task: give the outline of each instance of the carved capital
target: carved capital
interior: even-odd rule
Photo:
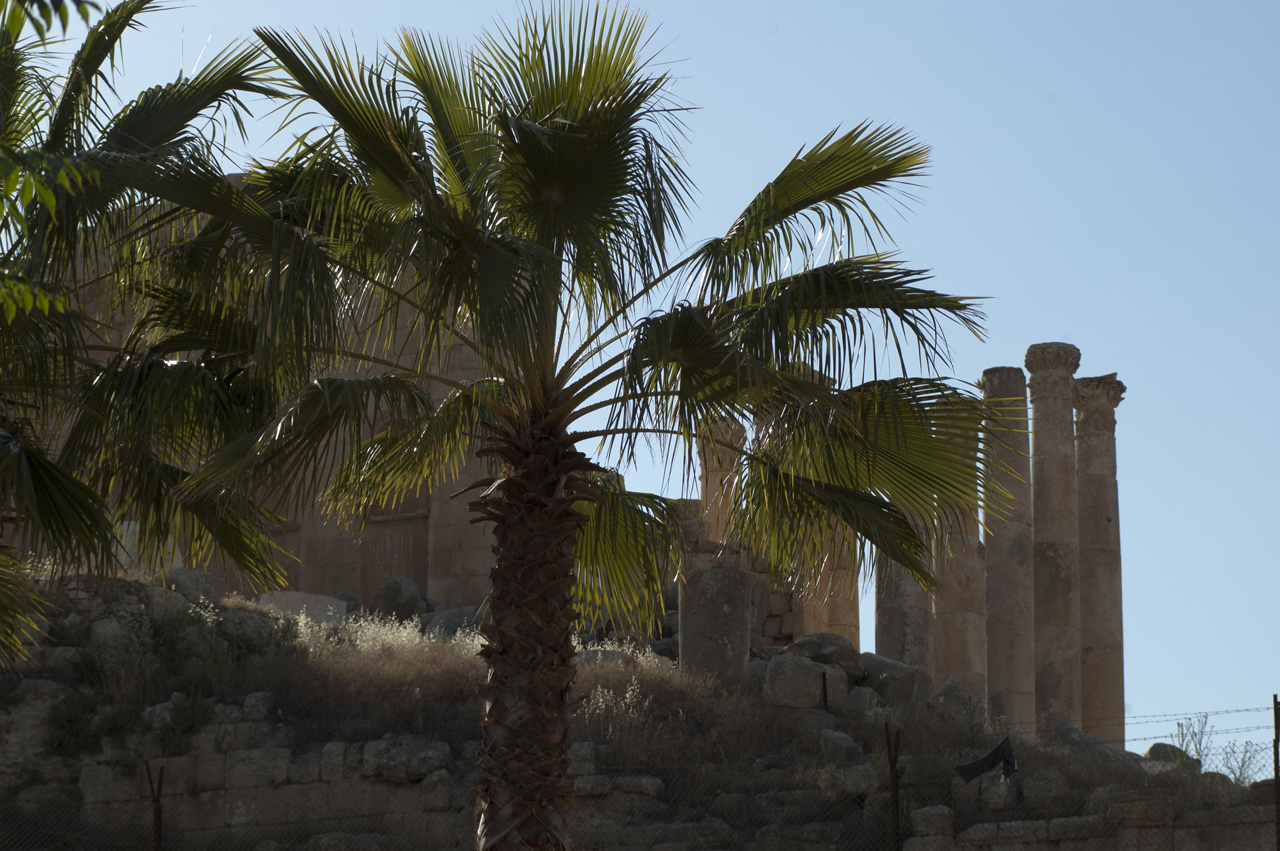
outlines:
[[[1025,358],[1026,369],[1034,376],[1038,373],[1050,371],[1064,371],[1072,375],[1079,366],[1080,360],[1080,350],[1072,344],[1056,342],[1034,344],[1028,348]]]
[[[1104,405],[1113,409],[1119,405],[1127,389],[1123,382],[1119,381],[1116,372],[1102,376],[1076,378],[1074,382],[1074,408],[1079,409],[1094,405]]]
[[[1025,399],[1026,389],[1026,376],[1020,367],[994,367],[984,370],[979,384],[985,399]]]
[[[1074,382],[1074,390],[1073,403],[1076,410],[1077,433],[1092,432],[1108,432],[1114,434],[1116,426],[1115,408],[1122,401],[1126,386],[1116,378],[1116,373],[1103,376],[1077,378]]]

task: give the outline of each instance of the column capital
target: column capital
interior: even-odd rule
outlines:
[[[1025,397],[1026,378],[1022,368],[1009,366],[1001,366],[989,368],[983,371],[979,384],[985,398],[990,399],[1001,399],[1021,397]]]
[[[1050,371],[1064,371],[1072,375],[1079,366],[1080,360],[1080,350],[1070,343],[1048,342],[1035,344],[1028,348],[1025,358],[1026,369],[1033,374]]]
[[[1106,406],[1114,409],[1123,399],[1123,395],[1127,389],[1125,384],[1117,379],[1117,372],[1102,376],[1075,378],[1073,404],[1077,411],[1095,405]]]
[[[1077,412],[1076,421],[1077,434],[1086,433],[1110,433],[1114,435],[1116,424],[1115,409],[1123,398],[1126,388],[1124,384],[1116,378],[1116,372],[1105,376],[1075,378],[1073,388],[1073,405]]]

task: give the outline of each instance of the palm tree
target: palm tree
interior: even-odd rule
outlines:
[[[323,109],[333,123],[302,136],[286,157],[251,174],[243,187],[172,159],[163,167],[123,154],[94,160],[102,173],[142,181],[155,195],[206,213],[188,275],[229,283],[208,318],[258,316],[242,348],[271,347],[260,335],[282,334],[311,377],[271,419],[227,446],[182,489],[191,495],[276,494],[289,511],[321,495],[338,515],[354,519],[419,487],[464,488],[477,521],[492,521],[495,541],[489,620],[481,627],[488,670],[478,768],[479,849],[568,848],[567,736],[576,624],[614,619],[645,626],[656,612],[665,563],[680,558],[681,520],[673,499],[629,491],[619,474],[652,439],[668,463],[690,471],[698,439],[712,441],[725,420],[752,427],[747,446],[724,446],[739,458],[728,500],[735,536],[767,560],[777,581],[804,584],[819,575],[834,521],[858,566],[880,552],[932,583],[924,564],[932,532],[980,505],[973,475],[982,404],[936,375],[947,362],[944,324],[980,331],[973,302],[926,289],[926,276],[876,249],[888,236],[872,204],[923,174],[928,150],[899,129],[864,124],[829,135],[788,162],[720,237],[701,242],[673,260],[692,187],[680,164],[681,108],[670,93],[671,77],[651,61],[642,17],[615,9],[554,8],[487,33],[469,50],[409,31],[385,54],[365,60],[337,40],[314,46],[279,31],[257,33],[289,78],[299,107]],[[493,476],[455,483],[461,463],[473,455],[489,460]],[[482,365],[478,374],[460,379],[447,368],[453,351],[465,351]],[[908,377],[906,351],[920,354],[927,375]],[[335,378],[336,365],[365,373]]]
[[[137,281],[138,236],[174,220],[174,210],[143,199],[133,184],[96,171],[93,159],[120,154],[153,161],[180,154],[187,160],[207,159],[217,152],[208,137],[221,116],[238,122],[241,92],[272,93],[258,48],[237,48],[215,58],[199,74],[149,89],[117,111],[105,101],[110,85],[102,67],[117,55],[121,38],[156,1],[128,0],[109,9],[92,25],[63,76],[52,77],[46,30],[53,17],[92,4],[9,0],[0,6],[0,163],[6,182],[0,233],[0,667],[18,660],[40,602],[27,578],[33,564],[52,569],[55,576],[81,569],[103,577],[117,569],[115,525],[127,519],[137,523],[137,556],[175,549],[221,549],[256,578],[279,582],[278,559],[267,532],[267,520],[253,504],[219,505],[179,498],[175,487],[228,433],[251,419],[210,369],[201,376],[165,358],[178,344],[149,335],[160,298],[150,290],[135,333],[113,340],[101,324],[113,310],[128,316],[142,300],[121,285]],[[36,37],[23,37],[24,26],[35,23]]]

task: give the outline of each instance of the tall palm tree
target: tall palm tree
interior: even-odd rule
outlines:
[[[569,848],[567,748],[575,627],[581,619],[652,622],[666,562],[680,558],[681,520],[674,500],[628,490],[619,474],[651,440],[668,463],[690,471],[698,439],[713,441],[725,420],[752,427],[747,446],[724,446],[739,459],[727,499],[734,535],[766,559],[777,581],[803,584],[818,577],[835,522],[857,566],[882,552],[931,584],[924,562],[931,532],[980,504],[973,474],[982,403],[937,375],[947,361],[944,325],[979,332],[974,303],[925,288],[927,276],[876,250],[888,237],[871,201],[900,199],[901,187],[923,174],[928,150],[899,129],[862,124],[827,136],[789,161],[720,236],[672,257],[692,188],[680,162],[681,108],[670,93],[672,78],[651,60],[642,17],[612,8],[554,8],[485,34],[470,50],[408,31],[384,54],[366,60],[335,40],[315,46],[281,32],[257,33],[287,75],[300,107],[323,110],[332,122],[303,136],[284,159],[253,172],[243,186],[173,160],[163,167],[127,154],[94,160],[104,174],[145,181],[149,192],[207,214],[186,271],[228,284],[208,318],[258,316],[242,347],[270,347],[277,333],[313,375],[272,418],[224,449],[183,487],[188,494],[276,493],[289,510],[321,495],[339,515],[354,519],[419,487],[465,488],[476,520],[493,522],[495,545],[489,620],[481,627],[487,671],[478,785],[479,849]],[[456,482],[462,461],[474,455],[490,461],[492,477]],[[479,374],[458,378],[448,366],[455,350],[479,361]],[[367,374],[338,378],[324,370],[361,363]],[[926,375],[909,377],[906,352],[920,355]]]
[[[124,155],[151,162],[178,155],[189,161],[214,157],[219,121],[238,121],[241,93],[272,94],[260,48],[240,47],[215,58],[200,73],[149,89],[117,109],[104,66],[115,59],[122,37],[156,1],[128,0],[109,9],[91,26],[63,75],[54,75],[46,31],[52,18],[93,4],[10,0],[0,5],[0,165],[6,184],[0,228],[0,667],[18,659],[39,603],[26,577],[31,566],[108,575],[117,567],[114,527],[122,520],[136,523],[135,555],[145,557],[180,546],[222,550],[256,578],[279,581],[280,575],[265,516],[244,499],[235,506],[181,498],[175,489],[188,472],[250,417],[211,369],[200,374],[173,361],[170,353],[190,346],[151,334],[158,300],[135,270],[149,268],[132,255],[146,248],[138,234],[173,228],[175,210],[142,197],[134,182],[96,171],[95,158]],[[141,317],[134,334],[106,335],[103,323],[114,310],[116,323]],[[36,36],[23,35],[34,20]]]

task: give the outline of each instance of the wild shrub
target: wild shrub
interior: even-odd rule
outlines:
[[[316,738],[356,741],[381,737],[385,732],[411,732],[460,747],[477,736],[480,709],[475,687],[483,676],[483,664],[478,655],[479,637],[467,631],[450,640],[420,633],[414,624],[372,617],[349,619],[338,626],[326,626],[306,618],[298,618],[292,645],[282,645],[251,661],[237,685],[239,693],[266,689],[274,694],[277,707]]]

